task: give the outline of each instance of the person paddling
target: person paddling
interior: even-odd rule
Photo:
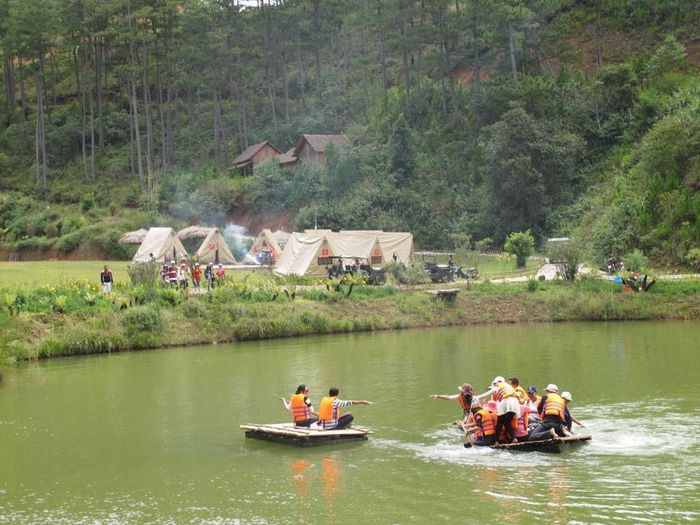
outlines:
[[[334,430],[348,428],[351,424],[354,418],[350,413],[342,415],[340,409],[352,405],[369,405],[371,401],[363,400],[346,400],[338,399],[339,391],[338,387],[331,387],[327,397],[324,397],[321,401],[318,414],[319,418],[318,422],[325,430]]]
[[[580,428],[585,426],[573,416],[570,411],[568,404],[573,401],[571,393],[567,391],[561,393],[561,397],[564,401],[565,408],[564,417],[564,426],[567,431],[572,432],[572,422],[577,424]]]
[[[304,427],[308,427],[312,424],[318,421],[318,417],[310,417],[316,415],[310,400],[308,396],[309,390],[305,383],[298,386],[295,394],[293,394],[288,402],[285,397],[280,397],[286,409],[291,412],[293,421],[295,426]]]

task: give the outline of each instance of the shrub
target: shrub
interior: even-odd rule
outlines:
[[[693,270],[700,273],[700,248],[694,248],[690,249],[685,257],[686,262],[690,265]]]
[[[537,279],[531,278],[527,280],[527,290],[530,292],[534,292],[538,290],[539,288],[540,283]]]
[[[64,253],[68,253],[73,251],[79,247],[83,241],[85,236],[85,231],[78,230],[63,236],[56,240],[55,245],[58,250]]]
[[[548,255],[550,262],[556,266],[558,272],[564,280],[572,281],[575,280],[578,273],[578,269],[583,259],[583,251],[578,244],[572,241],[549,243],[548,250]]]
[[[509,235],[504,246],[504,251],[513,255],[516,257],[516,266],[519,268],[525,268],[527,257],[533,253],[534,247],[534,239],[529,230],[525,232],[514,232]]]
[[[132,285],[136,286],[141,285],[147,287],[155,287],[159,281],[160,273],[160,266],[155,262],[148,262],[146,263],[135,263],[128,266],[127,269]]]
[[[626,270],[633,272],[643,272],[647,267],[648,259],[643,252],[637,249],[626,255],[623,260]]]
[[[128,337],[136,336],[144,332],[151,334],[160,334],[163,330],[163,323],[160,310],[154,305],[146,305],[142,306],[138,306],[125,310],[123,317],[124,327]]]
[[[490,252],[493,248],[494,242],[492,238],[486,237],[474,243],[474,249],[478,252],[485,253]]]

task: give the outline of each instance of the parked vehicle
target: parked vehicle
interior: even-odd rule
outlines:
[[[386,283],[386,269],[380,268],[372,267],[367,258],[361,257],[331,256],[331,262],[327,267],[327,274],[329,278],[337,278],[346,275],[360,275],[364,277],[367,284],[374,285],[380,285]]]

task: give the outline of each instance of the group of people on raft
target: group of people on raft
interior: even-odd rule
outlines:
[[[463,410],[464,417],[460,424],[467,434],[473,436],[472,446],[489,446],[499,443],[512,443],[543,440],[571,435],[572,423],[583,426],[570,412],[568,403],[574,401],[569,391],[560,392],[556,384],[550,384],[546,387],[544,395],[540,396],[535,386],[530,386],[525,390],[519,384],[518,378],[512,377],[507,381],[501,376],[496,376],[486,392],[477,396],[471,384],[465,383],[458,387],[459,393],[453,395],[433,394],[430,398],[456,400]]]
[[[572,423],[583,426],[570,412],[568,403],[574,401],[569,391],[560,393],[556,384],[548,384],[542,397],[534,385],[524,389],[520,387],[518,378],[512,377],[507,381],[501,376],[496,376],[486,392],[477,396],[471,384],[465,383],[458,387],[458,394],[432,394],[430,398],[437,399],[456,400],[463,410],[464,417],[460,424],[466,433],[474,437],[472,446],[489,446],[499,443],[511,443],[542,440],[571,435]],[[302,383],[290,398],[280,397],[284,406],[291,414],[294,425],[300,427],[315,427],[327,430],[336,430],[350,427],[354,418],[351,413],[342,414],[342,409],[352,405],[367,405],[372,403],[366,400],[339,400],[339,388],[330,387],[327,396],[323,397],[316,413],[309,397],[309,388]]]

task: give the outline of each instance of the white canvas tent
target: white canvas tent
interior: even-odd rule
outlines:
[[[258,235],[252,245],[248,253],[248,258],[252,261],[258,261],[259,254],[265,249],[269,250],[276,262],[282,253],[282,249],[275,236],[270,229],[263,229]]]
[[[356,231],[344,230],[340,232],[330,232],[327,236],[332,244],[336,255],[340,255],[346,257],[356,257],[365,258],[373,266],[382,268],[385,264],[385,260],[381,246],[378,240],[378,233],[369,231]]]
[[[235,258],[218,228],[212,228],[196,253],[196,257],[200,263],[233,264],[237,262]]]
[[[295,275],[326,276],[326,268],[331,262],[329,258],[336,254],[331,243],[327,237],[327,233],[314,234],[298,233],[294,232],[290,237],[277,262],[275,273],[282,275]]]
[[[283,249],[288,241],[291,234],[290,233],[283,230],[277,230],[272,234],[275,239],[279,245],[281,249]]]
[[[132,262],[149,262],[152,256],[157,261],[178,260],[189,255],[179,239],[174,229],[167,227],[157,227],[155,228],[150,228],[147,234],[133,258]]]
[[[340,233],[351,234],[373,238],[378,240],[381,251],[383,262],[379,263],[371,263],[374,265],[378,264],[382,266],[391,262],[395,253],[398,261],[407,265],[411,263],[413,252],[413,237],[411,233],[407,232],[385,232],[381,230],[341,230]]]
[[[398,262],[407,265],[411,264],[414,249],[413,244],[413,237],[412,233],[406,232],[382,232],[377,234],[379,242],[385,258],[387,262],[391,262],[395,253]]]

